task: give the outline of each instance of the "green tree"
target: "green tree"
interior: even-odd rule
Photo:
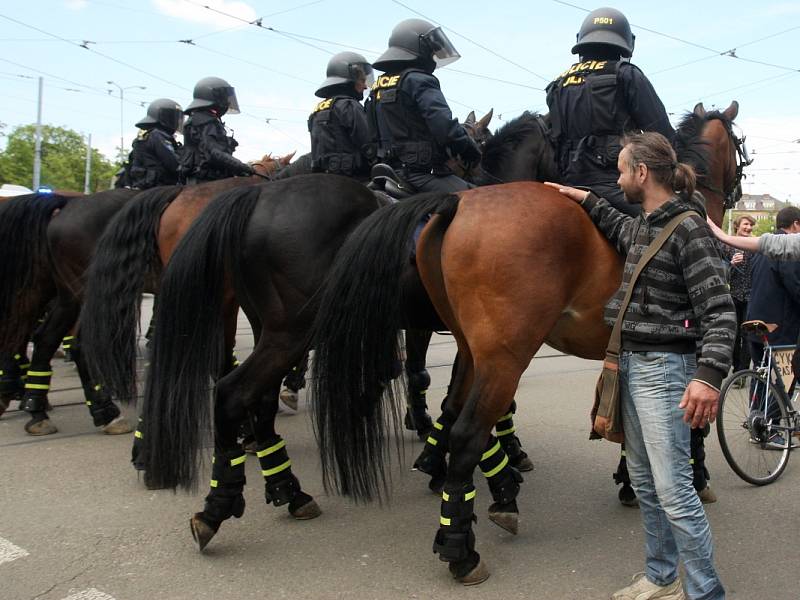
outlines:
[[[82,136],[78,133],[67,128],[43,125],[42,132],[41,184],[57,189],[75,191],[83,191],[85,169],[86,145]],[[6,135],[6,146],[4,151],[0,152],[0,183],[10,183],[30,186],[32,180],[34,149],[35,125],[17,126]],[[113,175],[118,169],[118,165],[110,161],[97,150],[92,148],[92,169],[90,185],[90,191],[94,192],[109,188]]]

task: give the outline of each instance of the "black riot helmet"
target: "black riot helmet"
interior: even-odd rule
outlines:
[[[183,126],[183,111],[180,105],[173,100],[165,98],[161,98],[153,101],[148,106],[146,116],[136,123],[136,127],[147,129],[160,125],[171,133],[177,132],[182,132]]]
[[[354,52],[345,51],[334,55],[328,63],[326,73],[327,77],[316,91],[315,95],[322,98],[328,98],[343,89],[350,91],[352,87],[362,76],[368,88],[374,83],[373,69],[364,56]]]
[[[197,82],[194,88],[193,95],[193,99],[185,111],[187,114],[194,110],[204,108],[214,108],[218,110],[221,115],[226,113],[239,114],[239,107],[234,88],[228,84],[226,80],[216,77],[206,77]]]
[[[576,38],[577,42],[572,49],[572,54],[587,55],[587,50],[596,47],[612,48],[619,51],[620,55],[624,57],[631,57],[634,47],[635,37],[631,30],[628,20],[622,12],[612,8],[604,7],[590,12],[584,20]]]
[[[389,48],[372,64],[377,70],[386,71],[393,69],[396,65],[404,63],[412,64],[431,63],[433,67],[447,65],[457,60],[460,56],[441,28],[421,19],[410,19],[400,22],[393,30],[389,39]]]

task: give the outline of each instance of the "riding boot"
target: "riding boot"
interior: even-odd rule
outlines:
[[[617,471],[612,475],[616,485],[622,484],[622,488],[619,490],[618,497],[620,502],[625,506],[634,507],[638,506],[638,500],[632,487],[627,467],[626,452],[624,442],[621,446],[620,458]]]
[[[419,371],[413,372],[406,369],[408,385],[408,404],[404,422],[407,430],[416,431],[420,440],[425,440],[433,427],[433,423],[427,411],[426,394],[431,381],[430,375],[426,369]]]
[[[445,411],[433,424],[425,443],[423,450],[413,464],[413,469],[418,470],[430,476],[429,488],[433,491],[438,493],[443,486],[447,471],[446,457],[448,450],[450,429],[457,418],[452,413]]]
[[[495,427],[495,433],[509,459],[511,466],[522,472],[532,471],[535,467],[527,454],[522,450],[520,440],[515,434],[515,429],[513,418],[516,411],[516,402],[512,401],[511,407],[508,413],[499,419]]]
[[[693,485],[700,498],[703,503],[713,503],[717,500],[716,496],[709,486],[710,475],[708,470],[705,465],[705,459],[704,438],[710,433],[710,425],[703,427],[691,429],[691,453],[690,462],[693,472]]]
[[[276,507],[288,504],[288,511],[296,517],[298,512],[314,500],[311,496],[302,491],[299,480],[292,472],[285,441],[277,435],[264,442],[259,442],[256,453],[260,464],[265,482],[265,500],[267,504],[272,504]]]

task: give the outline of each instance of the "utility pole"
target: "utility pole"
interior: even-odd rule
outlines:
[[[32,188],[35,193],[40,186],[41,166],[41,149],[42,127],[42,111],[43,89],[43,79],[40,75],[38,78],[38,94],[37,117],[35,132],[35,139]]]
[[[84,193],[86,194],[90,193],[91,165],[92,151],[91,134],[88,134],[87,139],[87,148],[85,166],[85,172]]]
[[[125,159],[124,130],[124,91],[130,89],[138,89],[145,90],[146,86],[139,86],[139,85],[123,87],[117,83],[109,79],[106,84],[113,85],[118,88],[120,96],[120,163],[123,163]],[[113,90],[109,90],[110,95]]]

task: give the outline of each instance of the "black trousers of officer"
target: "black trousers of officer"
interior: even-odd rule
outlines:
[[[402,176],[419,192],[455,192],[462,191],[476,187],[453,174],[448,175],[437,176],[429,172],[421,172],[405,170]]]

